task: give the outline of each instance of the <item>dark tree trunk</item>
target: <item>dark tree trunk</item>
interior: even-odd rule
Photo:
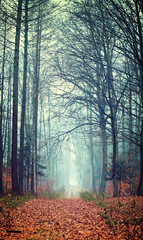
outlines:
[[[9,71],[8,87],[8,101],[7,116],[8,125],[7,134],[8,135],[7,138],[7,171],[9,179],[11,178],[11,66],[10,64]],[[9,180],[8,187],[11,183]]]
[[[115,119],[113,116],[111,120],[112,124],[112,131],[113,147],[113,157],[112,161],[113,165],[112,166],[113,170],[112,174],[113,182],[113,197],[117,197],[118,195],[118,187],[117,172],[117,153],[118,155],[117,148],[118,150],[117,143],[116,127]]]
[[[21,120],[20,138],[20,148],[19,165],[19,191],[22,196],[23,193],[23,175],[24,171],[23,167],[23,163],[24,145],[24,131],[25,115],[26,97],[26,90],[27,72],[27,57],[28,39],[28,0],[25,0],[25,37],[24,54],[24,69],[23,82],[23,86],[22,103]]]
[[[2,177],[3,173],[3,138],[2,133],[3,117],[3,99],[4,83],[4,77],[5,61],[5,57],[6,41],[6,16],[5,18],[5,24],[4,37],[4,41],[3,58],[2,69],[1,86],[1,95],[0,112],[0,194],[3,194],[3,175]]]
[[[101,136],[102,146],[102,171],[101,180],[100,189],[100,193],[105,193],[106,186],[107,170],[107,139],[106,126],[105,109],[105,99],[104,94],[106,94],[105,86],[105,82],[102,82],[101,80],[102,76],[100,74],[102,71],[102,69],[98,63],[97,67],[97,71],[98,75],[97,80],[97,94],[98,100],[99,116],[100,126],[102,134]],[[101,88],[103,92],[101,94]]]
[[[143,118],[142,121],[141,127],[140,140],[140,176],[139,183],[137,191],[137,195],[143,196]],[[141,73],[141,77],[142,81],[140,89],[141,89],[141,105],[143,109],[143,68],[142,66]],[[143,58],[143,53],[142,54],[142,60]],[[143,60],[142,63],[143,65]],[[142,51],[143,52],[143,48]]]
[[[25,161],[26,167],[26,180],[25,178],[26,186],[26,191],[30,191],[30,179],[31,173],[30,175],[31,164],[30,166],[31,162],[31,160],[30,162],[32,156],[31,151],[32,145],[31,147],[32,143],[31,145],[32,133],[32,129],[30,124],[25,124],[26,138],[26,163]],[[29,121],[29,118],[26,120]]]
[[[140,81],[139,85],[140,87],[141,103],[142,109],[143,107],[143,30],[141,22],[141,19],[139,14],[139,10],[140,6],[138,2],[136,1],[135,1],[137,17],[138,29],[139,34],[140,48],[140,54],[141,58],[140,67]],[[138,187],[137,191],[137,194],[143,196],[143,117],[142,120],[141,126],[140,141],[140,178]]]
[[[105,193],[106,185],[106,179],[107,175],[106,177],[107,171],[107,142],[106,127],[104,126],[103,125],[101,131],[102,129],[102,155],[103,153],[102,160],[102,171],[101,182],[100,191],[101,193]]]
[[[40,48],[41,34],[40,17],[40,8],[39,11],[39,16],[37,26],[37,34],[36,51],[36,56],[35,69],[33,85],[34,92],[33,93],[33,152],[32,165],[31,182],[31,190],[33,194],[36,194],[36,187],[37,169],[37,128],[38,110],[38,98],[39,80],[40,62]]]
[[[89,109],[90,113],[90,120],[89,118],[90,124],[90,131],[89,135],[90,141],[90,149],[89,147],[90,153],[90,158],[91,170],[91,174],[90,172],[91,176],[91,188],[94,192],[96,189],[95,183],[95,179],[94,164],[94,156],[93,141],[93,136],[92,121],[92,104],[90,104],[90,111]]]
[[[113,77],[112,74],[111,59],[109,55],[108,54],[107,61],[107,67],[108,65],[107,73],[108,83],[109,101],[110,112],[111,120],[112,138],[113,148],[112,165],[112,170],[113,188],[113,196],[116,197],[118,196],[118,185],[117,174],[117,170],[118,152],[117,135],[117,127],[116,110],[116,106],[114,93],[114,89],[112,81]]]
[[[137,195],[143,196],[143,120],[142,123],[142,129],[140,139],[141,139],[140,142],[140,178],[138,187],[137,191]]]
[[[16,28],[15,48],[14,63],[14,68],[13,87],[13,117],[12,136],[12,159],[11,164],[12,170],[12,194],[17,193],[19,192],[18,185],[17,165],[17,138],[18,120],[18,76],[19,58],[19,48],[20,38],[21,22],[22,4],[22,0],[19,0],[18,3],[17,21]]]
[[[1,98],[1,107],[0,111],[1,115],[0,118],[0,194],[3,194],[3,175],[2,177],[3,171],[3,145],[2,130],[2,110],[3,112],[2,107],[2,96]],[[1,93],[1,97],[3,94],[4,93]]]

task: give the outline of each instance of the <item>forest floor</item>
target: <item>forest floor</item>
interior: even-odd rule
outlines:
[[[16,208],[12,209],[5,205],[3,200],[0,199],[0,240],[4,239],[9,240],[9,239],[16,240],[16,239],[35,240],[57,239],[61,240],[66,239],[77,239],[75,240],[84,239],[105,239],[114,240],[121,239],[119,240],[128,239],[132,240],[139,239],[143,239],[143,197],[138,197],[126,197],[102,199],[96,202],[94,201],[86,201],[79,199],[35,199],[24,201]]]

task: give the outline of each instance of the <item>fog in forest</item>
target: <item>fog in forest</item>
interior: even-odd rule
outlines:
[[[81,191],[88,191],[100,193],[110,196],[143,195],[143,79],[143,5],[142,0],[121,1],[113,0],[79,0],[75,1],[41,0],[0,0],[0,7],[0,129],[0,193],[9,192],[20,194],[31,192],[39,195],[56,193],[64,197],[77,197]]]

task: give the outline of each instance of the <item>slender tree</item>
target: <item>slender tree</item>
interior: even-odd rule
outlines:
[[[41,30],[40,13],[40,6],[39,9],[39,15],[37,25],[37,31],[36,48],[35,65],[35,69],[33,85],[34,92],[33,93],[33,151],[32,168],[32,174],[31,189],[34,195],[35,193],[36,195],[36,188],[37,170],[37,130],[38,112],[38,100],[39,82],[40,62],[40,52],[41,34]]]
[[[11,163],[12,171],[12,191],[13,193],[17,193],[19,192],[18,185],[17,160],[17,140],[18,122],[18,75],[19,59],[19,55],[20,37],[21,23],[22,5],[22,0],[19,0],[18,3],[17,17],[16,28],[15,46],[14,59],[14,67],[13,86],[13,116],[12,135],[12,159]]]
[[[2,71],[2,75],[0,76],[1,78],[1,95],[0,112],[0,194],[3,194],[3,183],[2,176],[3,170],[2,172],[3,166],[3,133],[2,135],[3,129],[3,103],[4,87],[4,80],[5,76],[4,78],[5,68],[5,60],[6,44],[6,17],[5,15],[4,26],[4,41],[3,54]]]
[[[25,0],[25,35],[24,52],[24,63],[23,80],[23,86],[22,103],[21,120],[20,138],[20,147],[19,164],[19,190],[22,195],[23,193],[23,164],[24,146],[24,130],[25,116],[26,98],[26,91],[27,73],[27,66],[28,44],[28,0]]]

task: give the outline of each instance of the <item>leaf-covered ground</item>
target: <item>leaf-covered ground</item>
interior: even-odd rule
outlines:
[[[35,199],[24,202],[16,209],[10,210],[10,212],[1,207],[0,220],[0,240],[4,239],[8,240],[10,239],[14,240],[19,239],[31,240],[37,239],[41,240],[52,239],[98,239],[112,239],[119,240],[128,239],[132,240],[139,239],[143,239],[143,235],[142,231],[143,225],[143,197],[123,197],[121,198],[112,198],[96,202],[89,202],[78,199],[60,199],[62,200]]]

